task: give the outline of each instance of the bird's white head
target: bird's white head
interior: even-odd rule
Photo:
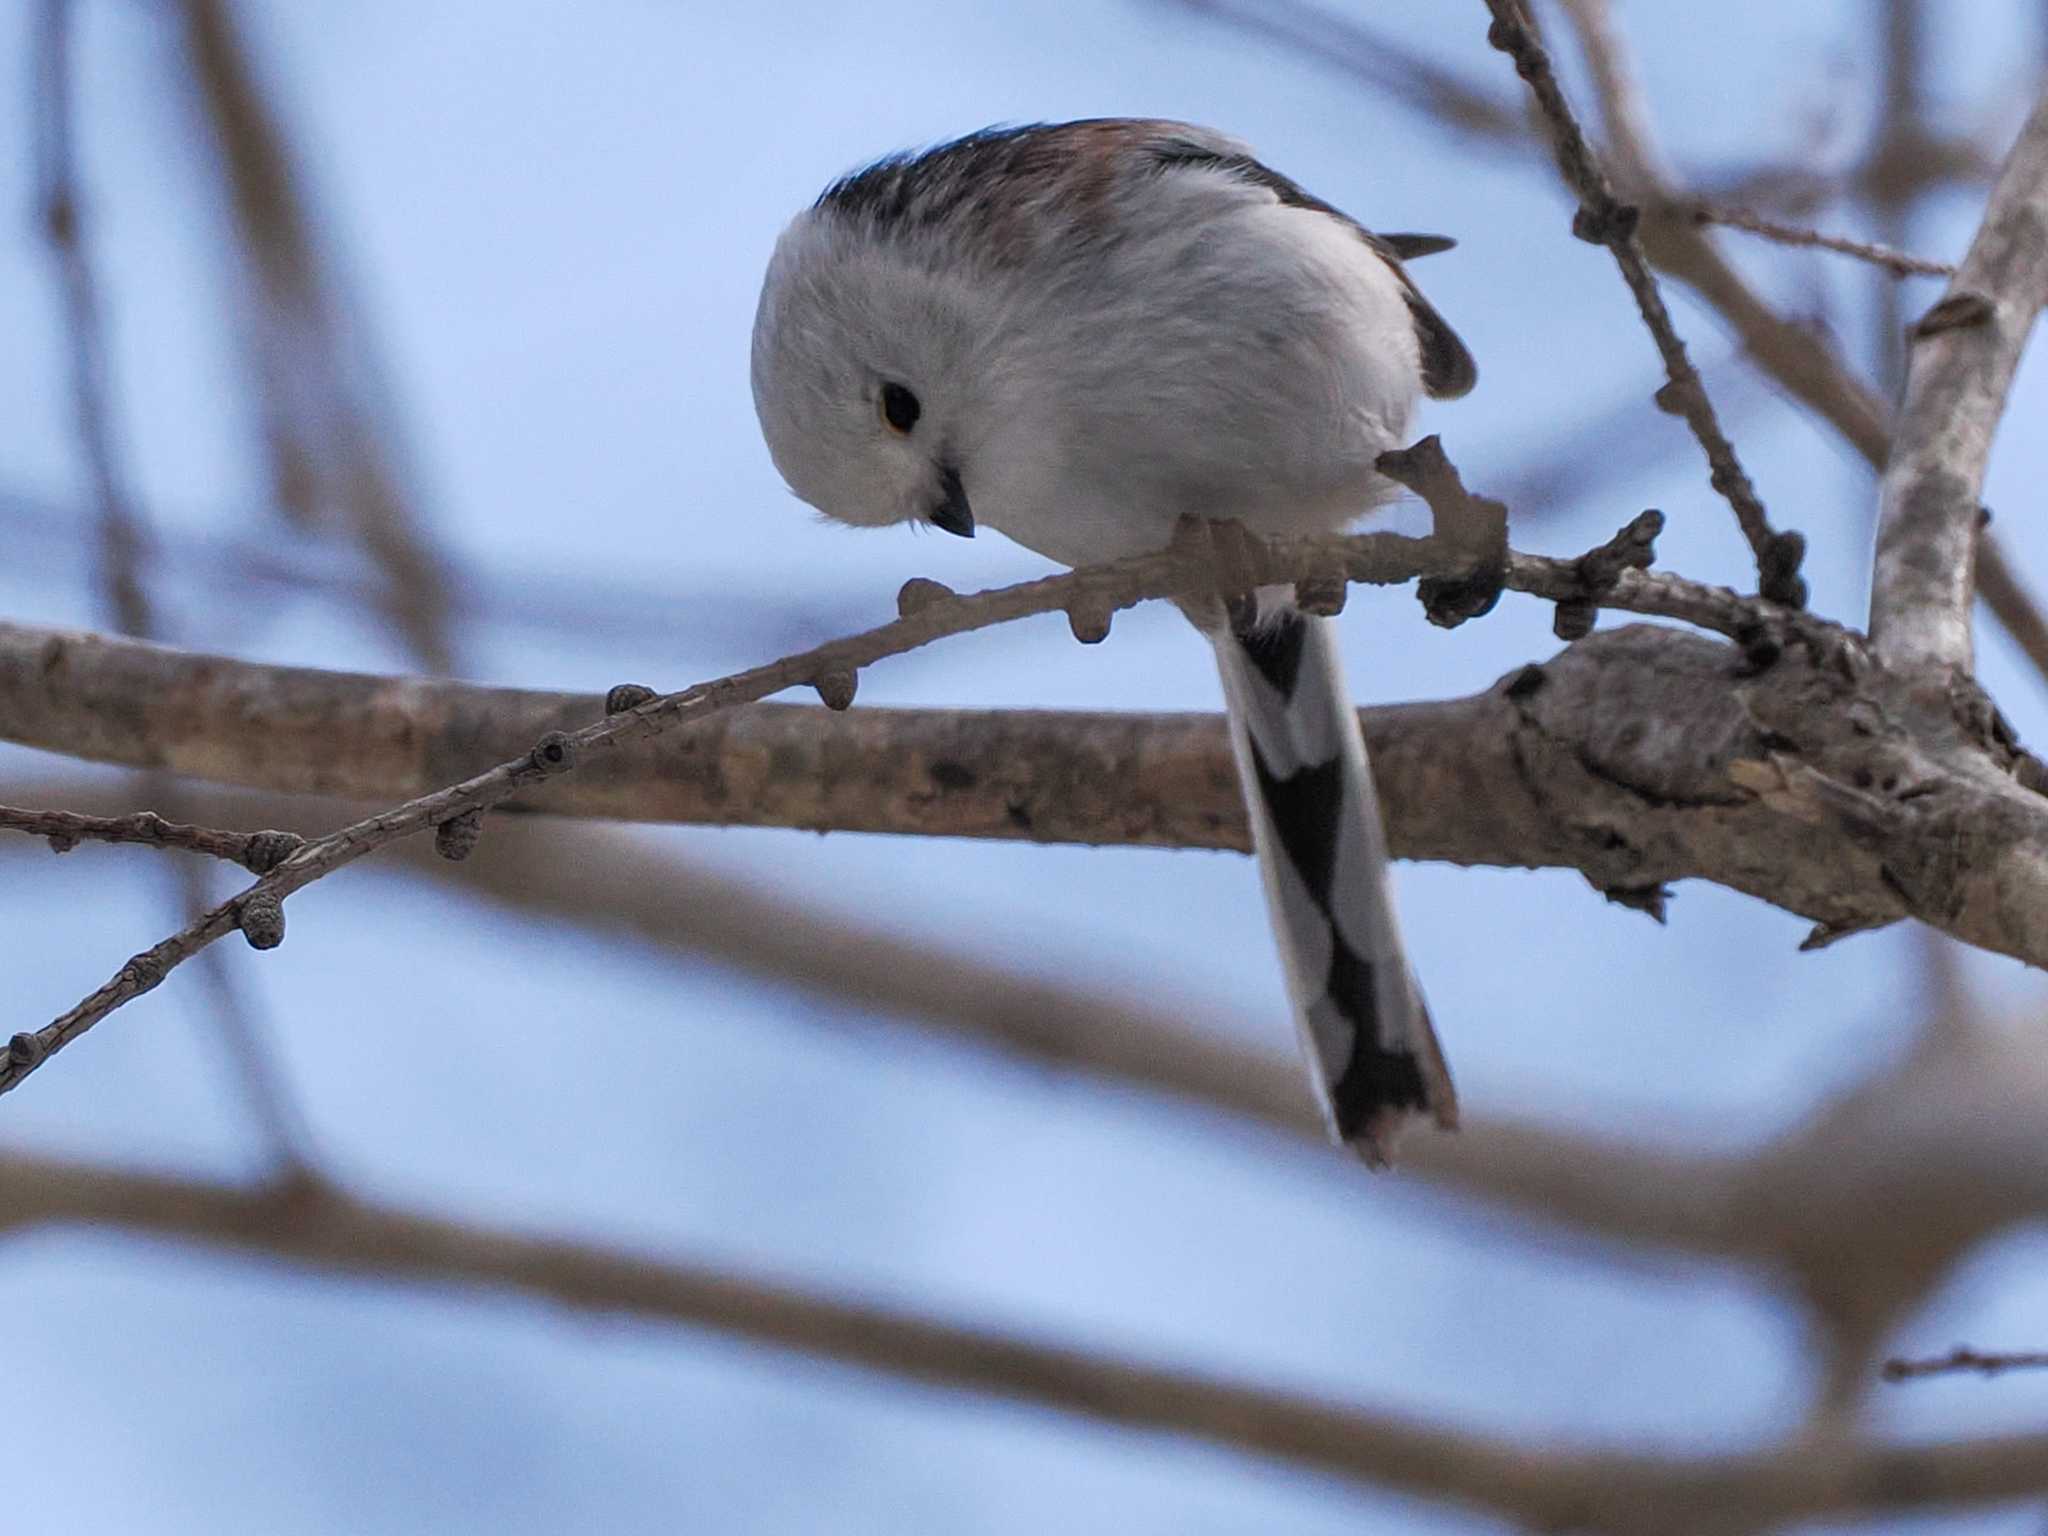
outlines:
[[[869,223],[820,207],[803,212],[781,235],[764,281],[752,339],[752,388],[759,421],[774,463],[795,494],[836,521],[868,527],[919,520],[970,537],[975,525],[959,469],[974,427],[977,333],[967,320],[988,298],[951,279],[937,250],[925,261],[914,242],[880,237]]]

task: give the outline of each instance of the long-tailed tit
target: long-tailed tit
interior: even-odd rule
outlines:
[[[888,159],[835,183],[781,235],[765,279],[752,340],[752,391],[774,463],[797,494],[833,518],[862,526],[924,521],[963,537],[985,524],[1056,561],[1078,566],[1165,547],[1182,515],[1239,520],[1256,534],[1334,531],[1397,492],[1373,467],[1380,452],[1404,443],[1419,396],[1458,397],[1476,380],[1469,352],[1411,283],[1401,260],[1448,247],[1437,237],[1375,235],[1256,160],[1242,144],[1206,129],[1156,120],[1094,120],[984,131],[922,154]],[[1216,648],[1259,861],[1318,1102],[1331,1131],[1377,1163],[1409,1116],[1455,1124],[1455,1097],[1392,908],[1381,816],[1329,620],[1301,614],[1284,588],[1239,605],[1189,608]]]

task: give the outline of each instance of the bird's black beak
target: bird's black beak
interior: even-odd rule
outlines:
[[[941,499],[930,514],[930,521],[937,527],[949,533],[965,538],[973,538],[976,530],[975,520],[958,469],[948,463],[940,466]]]

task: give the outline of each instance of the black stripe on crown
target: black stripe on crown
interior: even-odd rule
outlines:
[[[930,149],[887,156],[830,184],[815,202],[814,208],[891,226],[909,227],[952,224],[987,200],[990,186],[997,181],[1036,181],[1058,175],[1065,155],[1055,142],[1054,125],[1028,124],[986,128]]]

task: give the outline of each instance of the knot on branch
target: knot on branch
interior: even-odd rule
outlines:
[[[161,962],[148,953],[131,957],[121,968],[119,980],[123,988],[132,994],[138,994],[152,989],[163,981],[165,969]]]
[[[1795,530],[1774,533],[1758,553],[1759,593],[1767,599],[1793,609],[1804,609],[1808,596],[1808,587],[1800,572],[1806,548],[1804,536]]]
[[[1783,653],[1784,645],[1782,638],[1774,626],[1759,618],[1737,626],[1731,637],[1743,653],[1743,675],[1757,675],[1767,670],[1779,660]]]
[[[11,1037],[7,1050],[7,1060],[11,1066],[24,1070],[29,1070],[39,1065],[47,1054],[47,1047],[40,1035],[33,1032],[20,1032]]]
[[[1553,633],[1559,640],[1569,643],[1583,638],[1592,632],[1597,622],[1598,605],[1589,599],[1572,599],[1558,602],[1553,615]]]
[[[824,706],[833,711],[844,711],[850,708],[856,697],[858,682],[857,668],[831,668],[820,673],[811,682]]]
[[[626,712],[656,697],[656,690],[643,684],[633,683],[621,683],[610,688],[605,697],[605,712],[608,716]]]
[[[47,834],[46,840],[52,852],[58,854],[63,854],[74,850],[79,845],[79,839],[70,833],[58,831]]]
[[[1949,294],[1935,304],[1908,329],[1909,340],[1926,339],[1951,331],[1979,326],[1988,322],[1996,311],[1991,297],[1969,290],[1959,290]]]
[[[1078,642],[1089,645],[1101,643],[1111,633],[1113,609],[1108,600],[1092,595],[1083,595],[1068,605],[1065,611],[1072,634]]]
[[[542,737],[529,754],[530,765],[544,776],[554,776],[568,771],[574,765],[575,749],[573,740],[564,732],[553,730]]]
[[[1487,32],[1487,42],[1496,50],[1509,54],[1523,79],[1532,79],[1549,73],[1547,54],[1525,23],[1502,8],[1497,10]]]
[[[468,858],[480,841],[483,822],[482,808],[472,808],[435,825],[434,844],[437,855],[454,863]]]
[[[1584,242],[1605,246],[1624,244],[1634,237],[1640,222],[1640,209],[1635,205],[1604,196],[1584,202],[1574,215],[1571,228],[1573,235]]]
[[[279,830],[259,830],[248,835],[238,861],[253,873],[260,875],[266,874],[297,852],[306,842],[300,834]]]
[[[285,931],[285,919],[281,899],[268,891],[258,891],[243,899],[236,908],[237,925],[251,947],[260,951],[274,949],[282,943]]]

